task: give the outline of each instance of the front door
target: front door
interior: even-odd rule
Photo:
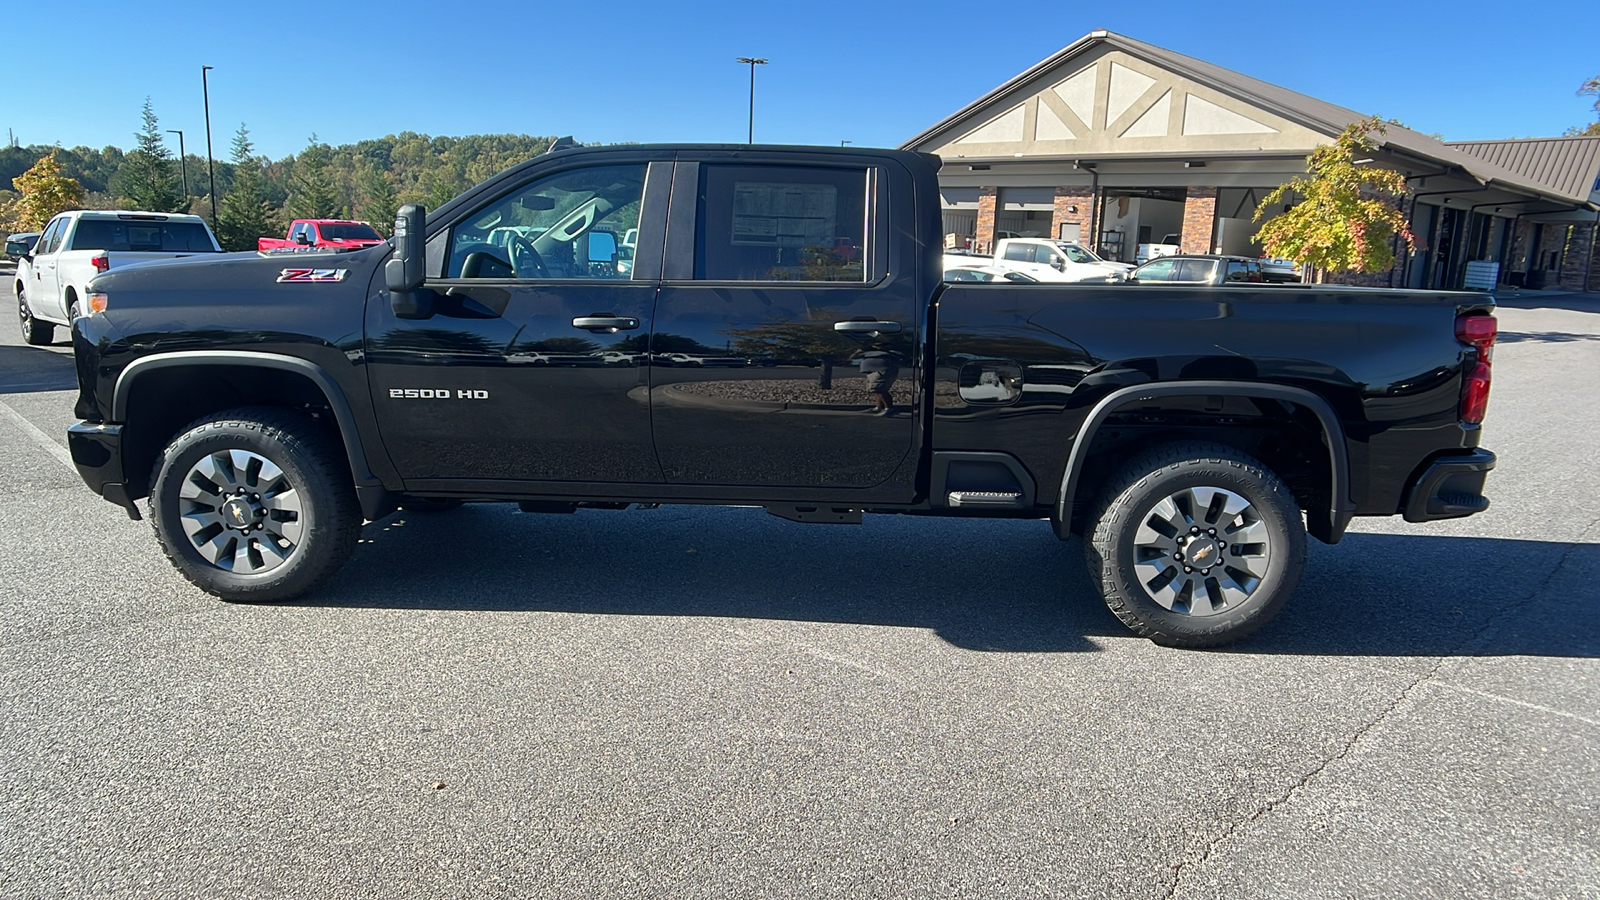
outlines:
[[[385,302],[369,303],[366,349],[373,399],[386,446],[409,491],[525,489],[535,481],[658,483],[662,480],[651,441],[646,349],[657,288],[655,271],[640,275],[625,240],[639,233],[641,218],[667,197],[645,197],[646,162],[579,166],[535,177],[460,215],[429,246],[443,249],[440,270],[424,283],[435,299],[430,318],[400,319]]]
[[[914,492],[913,465],[920,415],[919,331],[922,311],[913,261],[908,241],[891,248],[887,210],[891,187],[906,199],[905,220],[912,219],[909,176],[895,168],[842,153],[838,160],[753,164],[708,153],[695,162],[681,157],[675,175],[664,274],[651,343],[652,403],[655,446],[669,484],[768,487],[774,499],[797,494],[787,489],[826,489],[835,496],[894,502],[908,502]]]

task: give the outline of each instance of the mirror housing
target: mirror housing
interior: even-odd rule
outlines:
[[[391,295],[391,305],[396,315],[405,318],[426,318],[432,314],[431,296],[421,290],[425,277],[426,247],[426,216],[424,207],[414,204],[407,204],[398,209],[392,238],[394,253],[385,265],[385,285]]]
[[[588,263],[612,263],[618,259],[618,247],[615,235],[609,232],[591,231],[588,235]]]
[[[297,244],[308,245],[312,242],[304,230],[295,234],[293,240]]]

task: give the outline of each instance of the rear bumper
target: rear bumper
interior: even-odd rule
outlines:
[[[87,485],[106,500],[122,507],[135,519],[141,518],[136,505],[128,495],[122,463],[121,443],[123,426],[78,422],[68,427],[68,449],[76,467]]]
[[[1497,457],[1491,452],[1480,448],[1463,453],[1439,456],[1422,468],[1407,488],[1403,510],[1404,519],[1409,522],[1423,522],[1469,516],[1487,509],[1490,501],[1482,494],[1486,475],[1495,467]]]

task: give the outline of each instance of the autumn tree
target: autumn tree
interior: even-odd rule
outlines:
[[[1378,148],[1371,135],[1386,133],[1385,123],[1374,117],[1346,127],[1332,145],[1319,145],[1306,160],[1306,176],[1298,176],[1267,195],[1254,213],[1255,222],[1267,218],[1256,238],[1268,255],[1294,259],[1319,271],[1379,272],[1392,268],[1396,260],[1390,242],[1397,234],[1411,249],[1417,245],[1399,205],[1408,190],[1402,173],[1368,165]],[[1269,214],[1296,195],[1301,199],[1279,215]]]
[[[62,174],[60,165],[53,153],[42,157],[28,170],[11,181],[19,196],[0,211],[0,220],[8,222],[11,229],[18,232],[39,232],[59,212],[83,207],[85,192],[79,182]]]
[[[328,170],[332,155],[329,145],[318,142],[314,133],[306,149],[296,159],[291,178],[293,186],[286,208],[292,218],[319,219],[336,218],[340,212],[339,196]]]
[[[242,123],[231,144],[234,173],[232,186],[223,199],[219,213],[218,238],[226,251],[255,250],[259,237],[279,235],[276,209],[265,197],[262,180],[262,167],[255,155],[247,127]]]
[[[117,195],[129,208],[155,212],[187,212],[188,199],[180,196],[179,184],[172,157],[164,143],[161,129],[148,96],[143,106],[143,127],[136,134],[136,148],[125,155],[118,173]]]

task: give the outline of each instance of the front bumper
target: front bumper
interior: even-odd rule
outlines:
[[[141,519],[136,503],[129,496],[122,464],[122,425],[95,424],[81,421],[69,426],[67,435],[69,451],[75,465],[87,485],[106,500],[124,508],[132,519]]]
[[[1409,522],[1423,522],[1469,516],[1487,509],[1491,503],[1482,493],[1487,474],[1495,467],[1496,457],[1492,452],[1480,448],[1463,453],[1453,453],[1436,457],[1421,469],[1408,486],[1403,509],[1404,519]]]

